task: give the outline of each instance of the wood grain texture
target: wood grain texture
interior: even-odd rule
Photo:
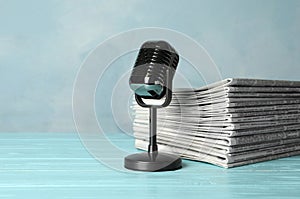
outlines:
[[[225,169],[209,164],[184,160],[183,169],[171,172],[149,173],[129,173],[116,171],[103,165],[92,157],[85,149],[76,133],[0,133],[0,198],[117,198],[198,198],[236,198],[240,199],[247,198],[300,198],[300,156],[287,158],[229,169]],[[135,151],[132,138],[122,134],[111,134],[110,138],[116,145],[129,151]]]

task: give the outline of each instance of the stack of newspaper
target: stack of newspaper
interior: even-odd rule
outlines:
[[[207,162],[227,168],[237,166],[300,154],[300,81],[263,80],[251,79],[226,79],[198,89],[178,89],[173,92],[173,98],[171,104],[165,108],[158,109],[157,136],[158,146],[160,151],[178,154],[187,159]],[[148,127],[149,110],[133,103],[134,117],[134,135],[136,139],[135,143],[137,148],[146,150],[148,145],[149,128]]]

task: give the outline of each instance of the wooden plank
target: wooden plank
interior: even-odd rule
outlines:
[[[171,172],[149,173],[127,173],[114,170],[103,165],[92,157],[85,149],[76,133],[0,133],[0,198],[134,198],[179,198],[183,197],[194,198],[237,198],[241,199],[250,197],[269,198],[300,197],[300,156],[287,158],[230,169],[225,169],[209,164],[184,160],[183,169]],[[132,138],[123,134],[110,134],[110,138],[116,146],[131,151],[135,151]]]

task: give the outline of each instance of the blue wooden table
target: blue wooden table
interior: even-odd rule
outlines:
[[[300,198],[300,156],[287,158],[230,169],[225,169],[212,165],[198,162],[183,160],[184,168],[173,172],[145,173],[129,173],[116,171],[103,165],[92,157],[85,149],[76,133],[0,133],[0,198],[108,198],[126,198],[130,199],[155,198],[220,198],[224,199],[231,198]],[[132,138],[121,134],[115,134],[112,139],[127,148],[134,148]]]

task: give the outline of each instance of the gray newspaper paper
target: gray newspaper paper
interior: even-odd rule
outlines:
[[[217,165],[227,168],[237,166],[300,154],[300,81],[265,80],[229,78],[197,89],[178,89],[173,92],[173,98],[171,104],[165,108],[158,109],[158,127],[157,131],[159,147],[159,150],[171,153],[180,154],[183,158],[211,163]],[[136,139],[136,147],[142,149],[146,150],[148,145],[148,109],[138,106],[134,101],[132,107],[134,118],[134,135]]]

